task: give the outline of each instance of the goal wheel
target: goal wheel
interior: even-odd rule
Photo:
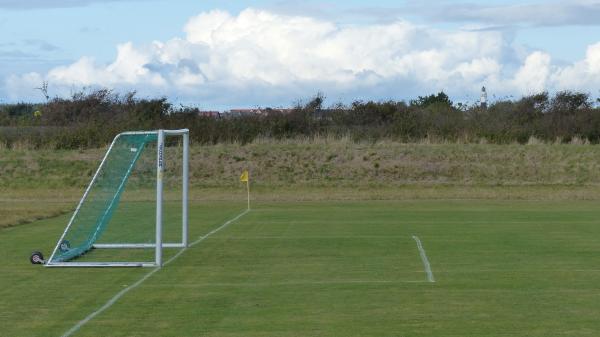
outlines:
[[[69,251],[70,249],[70,242],[67,240],[63,240],[59,246],[59,251],[63,253]]]
[[[45,261],[42,253],[38,251],[36,251],[32,253],[30,257],[30,262],[33,264],[43,264]]]

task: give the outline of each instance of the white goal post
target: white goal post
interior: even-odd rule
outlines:
[[[46,267],[161,267],[163,263],[163,248],[184,248],[188,246],[188,206],[189,172],[189,129],[167,130],[161,130],[151,131],[135,131],[119,133],[113,140],[56,245],[49,259],[43,262]],[[145,145],[156,142],[156,179],[155,183],[156,193],[155,208],[156,212],[153,242],[97,243],[97,239],[101,236],[116,208],[129,177]],[[181,137],[182,150],[181,167],[181,237],[179,242],[163,242],[163,177],[165,170],[165,136]],[[76,260],[91,249],[154,249],[154,261],[136,262],[112,261],[108,262],[84,261],[70,261]],[[93,202],[88,200],[92,190],[102,188],[97,186],[103,184],[97,182],[100,176],[106,176],[111,172],[116,172],[120,175],[104,184],[109,188],[104,187],[102,200],[94,196],[102,202],[87,206]],[[70,231],[78,233],[84,232],[76,247],[68,241]],[[115,168],[110,166],[109,161],[117,161],[119,166]],[[124,139],[131,142],[136,141],[135,147],[126,142],[123,146]],[[86,219],[94,219],[94,221],[82,221],[82,217]],[[127,149],[119,150],[119,146]]]

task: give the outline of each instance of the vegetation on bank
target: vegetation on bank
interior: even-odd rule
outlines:
[[[585,144],[580,140],[568,144],[539,142],[532,138],[526,146],[515,143],[506,145],[447,143],[430,144],[425,142],[409,144],[391,141],[367,142],[355,142],[348,138],[314,138],[278,140],[260,138],[244,145],[230,143],[192,146],[190,175],[191,199],[199,202],[219,200],[243,201],[246,196],[244,187],[239,181],[239,173],[246,168],[251,172],[252,199],[258,201],[448,199],[524,199],[563,200],[600,199],[600,147]],[[97,148],[84,150],[18,149],[0,149],[0,227],[12,226],[71,211],[83,192],[106,149]],[[173,159],[167,158],[167,176],[181,169]],[[144,200],[152,198],[153,194],[141,190],[132,197]],[[166,193],[178,194],[178,184],[171,184],[166,188]]]
[[[269,188],[294,186],[299,187],[341,187],[350,188],[375,187],[452,185],[457,186],[520,186],[543,185],[600,186],[600,147],[582,144],[510,144],[506,145],[446,143],[442,144],[409,144],[390,141],[358,143],[346,138],[340,139],[314,139],[278,141],[261,139],[242,146],[238,144],[193,145],[190,152],[190,184],[196,188],[233,188],[239,185],[239,174],[244,169],[250,169],[253,186]],[[106,149],[82,150],[0,150],[0,189],[17,189],[47,187],[61,190],[80,189],[86,186]],[[179,172],[178,160],[167,158],[167,171]],[[175,151],[166,151],[167,155],[176,156]]]
[[[323,106],[323,96],[319,94],[304,104],[299,104],[289,113],[266,109],[270,113],[229,118],[202,116],[197,108],[171,105],[165,98],[153,99],[137,99],[134,93],[119,95],[105,89],[87,93],[78,93],[67,99],[53,98],[42,104],[27,103],[0,105],[0,146],[11,148],[37,148],[76,149],[100,147],[106,144],[118,133],[125,130],[168,128],[190,128],[193,142],[200,144],[237,143],[246,144],[260,138],[284,139],[302,137],[346,137],[354,141],[376,141],[385,139],[404,142],[437,141],[485,142],[499,144],[518,142],[525,143],[532,137],[545,141],[571,142],[573,138],[592,143],[600,143],[600,100],[594,102],[588,94],[568,91],[559,92],[552,96],[545,92],[515,100],[501,100],[494,102],[487,108],[455,104],[442,92],[435,95],[423,96],[409,102],[399,101],[370,102],[357,101],[348,106],[339,104],[327,108]]]

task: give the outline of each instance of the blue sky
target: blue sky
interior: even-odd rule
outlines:
[[[360,1],[266,1],[112,0],[0,0],[0,102],[41,99],[40,94],[33,88],[47,80],[51,96],[65,96],[84,88],[108,87],[118,92],[136,89],[141,97],[166,96],[173,101],[209,109],[223,109],[241,106],[286,106],[320,91],[332,102],[358,99],[406,99],[443,89],[457,100],[474,101],[482,84],[496,97],[527,95],[541,90],[552,91],[570,89],[586,91],[594,97],[600,96],[600,1],[396,1],[382,0]]]

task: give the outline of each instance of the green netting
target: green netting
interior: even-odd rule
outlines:
[[[91,249],[93,244],[99,240],[107,228],[114,214],[119,207],[122,195],[132,174],[136,169],[136,163],[144,161],[144,157],[151,158],[156,155],[152,153],[157,138],[157,134],[134,134],[132,135],[122,135],[118,136],[106,158],[81,205],[74,215],[72,222],[58,248],[51,262],[58,262],[67,261],[84,254]],[[150,174],[136,176],[136,184],[143,185],[151,185],[154,180],[156,169],[155,164],[143,166]],[[146,160],[152,164],[153,160]]]

